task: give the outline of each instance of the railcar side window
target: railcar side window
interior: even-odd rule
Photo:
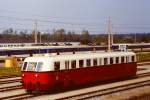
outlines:
[[[56,70],[56,71],[60,69],[60,62],[58,61],[59,62],[54,62],[54,70]]]
[[[121,57],[121,63],[124,63],[125,60],[124,57]]]
[[[104,58],[104,65],[107,65],[107,58]]]
[[[35,70],[37,63],[38,62],[29,62],[28,64],[27,71],[35,71]]]
[[[126,62],[129,62],[129,57],[127,56],[126,58]]]
[[[37,66],[36,71],[41,71],[42,69],[43,63],[42,62],[38,62]]]
[[[89,59],[86,60],[86,65],[89,66],[91,66],[91,60]]]
[[[65,69],[69,69],[69,61],[65,61]]]
[[[84,60],[79,60],[79,66],[81,69],[84,65]]]
[[[110,64],[113,64],[113,57],[111,57],[110,60]]]
[[[96,66],[97,66],[97,59],[93,59],[93,65]]]
[[[22,70],[24,70],[22,71],[26,70],[27,64],[27,62],[24,62]]]
[[[131,56],[133,57],[131,58],[133,63],[135,60],[135,56]]]
[[[119,57],[116,57],[116,64],[120,63],[119,62]]]
[[[76,68],[76,60],[72,60],[74,61],[71,61],[71,68],[74,68],[72,69]]]

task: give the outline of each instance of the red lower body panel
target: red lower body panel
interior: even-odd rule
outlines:
[[[98,82],[110,81],[119,80],[136,76],[137,66],[137,64],[135,63],[126,63],[124,64],[117,64],[100,66],[92,67],[88,67],[75,69],[69,70],[54,71],[48,72],[31,72],[23,71],[22,74],[23,87],[27,90],[37,90],[44,91],[51,90],[59,88],[64,88],[68,87],[84,85],[86,84]]]

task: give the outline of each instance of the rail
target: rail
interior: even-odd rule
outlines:
[[[75,100],[79,99],[77,100],[85,99],[94,98],[95,97],[107,95],[114,93],[123,91],[127,90],[141,87],[145,86],[149,86],[150,84],[150,80],[146,80],[146,81],[137,82],[137,83],[126,84],[119,86],[115,86],[110,88],[99,90],[94,91],[85,93],[83,93],[71,96],[62,98],[58,98],[61,99],[70,99],[68,100],[73,99],[71,100],[77,99]]]

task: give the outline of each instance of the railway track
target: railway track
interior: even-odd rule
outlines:
[[[12,77],[14,78],[10,78],[0,79],[0,92],[11,91],[11,90],[20,89],[22,88],[21,83],[20,84],[21,78],[19,77]]]
[[[74,95],[70,96],[72,95],[66,97],[58,98],[56,99],[61,100],[61,99],[65,100],[69,100],[67,99],[72,100],[76,100],[89,99],[97,97],[99,97],[111,94],[118,92],[120,92],[128,90],[137,88],[145,86],[150,86],[150,78],[147,79],[149,80],[142,80],[138,82],[134,82],[136,83],[132,82],[127,84],[123,83],[121,84],[123,85],[113,85],[110,87],[108,85],[103,85],[106,86],[103,88],[95,90],[91,88],[91,91],[87,92],[78,91],[81,93],[72,94]],[[105,87],[108,86],[109,88],[105,88]],[[131,79],[130,81],[132,81]]]
[[[37,96],[37,95],[30,94],[24,93],[23,94],[13,95],[14,96],[4,97],[0,98],[2,100],[20,100],[29,98]]]
[[[141,62],[136,64],[139,66],[148,65],[150,65],[150,62]]]
[[[127,80],[117,82],[113,83],[103,84],[98,86],[90,87],[82,89],[75,90],[71,91],[69,91],[62,93],[54,94],[50,94],[45,96],[35,97],[35,99],[33,98],[34,100],[38,99],[40,100],[40,97],[43,98],[45,99],[43,100],[49,100],[49,98],[61,100],[63,99],[64,100],[78,100],[87,99],[91,99],[99,97],[99,98],[103,96],[109,95],[115,93],[117,93],[130,90],[143,87],[150,86],[150,71],[149,73],[141,74],[139,74],[138,78]]]
[[[150,77],[149,80],[146,81],[146,80],[134,83],[128,84],[124,84],[120,86],[116,86],[108,88],[105,88],[108,86],[104,85],[104,88],[90,92],[91,90],[95,90],[93,89],[89,89],[88,91],[86,90],[87,89],[83,90],[88,92],[83,93],[78,92],[78,90],[73,91],[75,92],[70,91],[73,93],[68,92],[56,94],[55,95],[47,94],[49,95],[48,98],[45,98],[45,95],[39,95],[23,93],[21,94],[9,96],[0,98],[0,99],[5,100],[15,100],[30,99],[28,98],[35,100],[39,98],[39,99],[40,100],[40,98],[44,98],[44,100],[49,100],[50,98],[55,99],[62,100],[60,99],[73,100],[77,100],[88,99],[92,98],[99,97],[107,95],[114,93],[123,91],[137,88],[145,86],[149,86],[150,84]],[[78,94],[73,94],[75,93],[80,93]],[[69,95],[72,94],[71,96]],[[62,96],[67,96],[65,97]]]
[[[0,76],[0,79],[13,78],[18,77],[20,76],[12,75],[6,75],[4,76]]]
[[[129,84],[121,86],[114,87],[107,89],[99,90],[86,93],[76,95],[68,97],[62,98],[58,98],[61,99],[67,99],[72,100],[70,99],[75,100],[88,99],[92,98],[99,97],[111,94],[118,92],[120,92],[128,90],[137,88],[145,86],[149,86],[150,84],[150,80],[146,81],[136,83],[130,84]]]
[[[22,89],[22,85],[15,85],[17,86],[12,86],[8,87],[0,88],[0,92],[10,91],[18,89]]]
[[[100,96],[103,96],[118,92],[124,91],[127,90],[141,87],[145,86],[149,86],[150,84],[150,79],[148,79],[146,80],[130,84],[125,84],[118,86],[116,85],[115,87],[107,88],[108,85],[107,84],[103,84],[99,87],[104,86],[105,88],[93,91],[95,89],[90,89],[91,88],[93,87],[88,87],[87,89],[89,88],[90,90],[88,90],[85,89],[86,92],[77,92],[81,90],[79,89],[80,90],[76,90],[68,91],[64,93],[52,94],[48,94],[48,95],[48,99],[46,98],[45,97],[45,96],[47,97],[47,95],[44,94],[44,95],[27,94],[24,90],[24,92],[19,92],[18,94],[14,94],[6,96],[1,97],[0,95],[0,99],[9,100],[27,99],[32,98],[30,99],[38,98],[36,99],[43,98],[44,98],[44,100],[49,100],[50,99],[49,98],[56,99],[88,99]],[[1,88],[0,89],[1,94],[3,92],[8,92],[10,93],[11,91],[14,92],[18,90],[19,90],[23,91],[22,87],[19,83],[19,85],[12,86]],[[0,85],[7,84],[15,82],[18,82],[20,77],[19,77],[14,81],[13,81],[14,79],[12,78],[0,79]],[[137,73],[138,78],[134,79],[126,80],[125,81],[130,81],[140,79],[140,78],[145,79],[150,76],[150,72],[146,72],[148,73]],[[114,82],[116,83],[111,83],[109,84],[114,84],[119,82]],[[120,81],[121,84],[121,82],[123,83],[124,81]],[[73,92],[73,94],[72,93],[69,92]],[[68,94],[72,94],[72,95],[70,95]],[[98,86],[93,86],[96,87]],[[75,92],[73,91],[77,91]],[[64,96],[65,94],[65,98]],[[76,94],[77,93],[79,94]]]
[[[0,92],[5,92],[5,91],[13,91],[18,89],[22,89],[22,86],[21,85],[11,86],[11,87],[4,87],[4,88],[0,88]],[[29,98],[29,97],[35,97],[33,95],[29,95],[25,93],[25,94],[21,94],[20,96],[22,97],[20,99]],[[142,74],[138,74],[138,76],[136,76],[141,78],[142,77],[150,76],[150,72],[149,73],[142,73]],[[14,98],[13,96],[10,96]],[[18,96],[20,95],[17,96],[19,98]],[[16,97],[16,96],[15,97]]]
[[[20,79],[14,79],[16,80],[12,80],[0,81],[0,86],[2,84],[6,84],[16,82],[20,82],[22,80]]]
[[[138,74],[137,77],[143,77],[150,76],[150,72],[146,73]]]

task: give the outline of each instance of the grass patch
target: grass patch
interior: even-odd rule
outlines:
[[[21,74],[21,67],[12,67],[8,68],[4,67],[0,67],[0,77],[11,76],[20,76]]]
[[[137,56],[137,61],[139,62],[150,61],[150,52],[140,52],[142,53],[138,53]]]

